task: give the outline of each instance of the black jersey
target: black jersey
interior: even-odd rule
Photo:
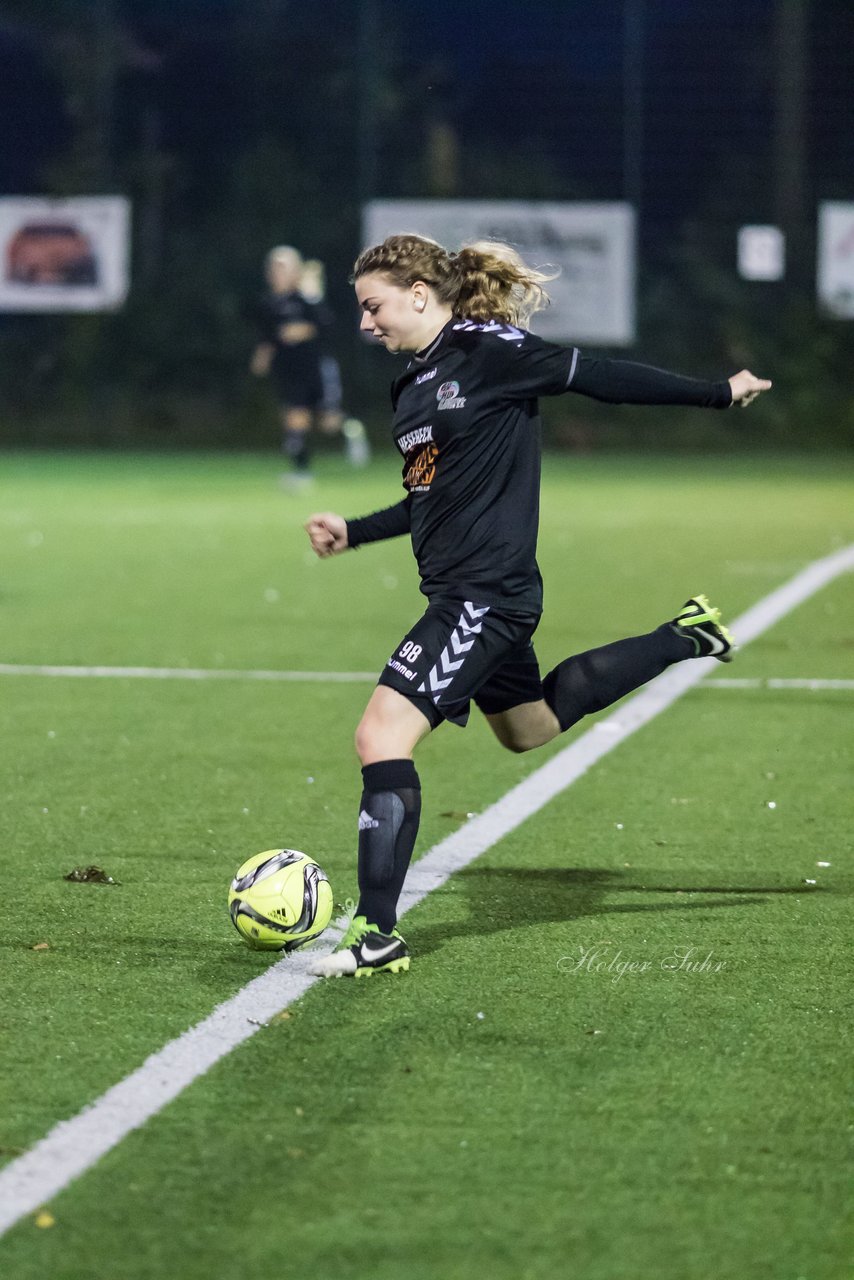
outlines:
[[[347,523],[350,546],[410,530],[423,590],[428,597],[451,595],[519,613],[538,614],[542,607],[542,583],[536,560],[539,506],[541,427],[537,397],[574,391],[611,402],[676,403],[726,407],[731,401],[730,385],[690,379],[633,363],[584,357],[578,349],[553,345],[526,331],[503,322],[480,323],[453,317],[429,347],[415,355],[392,387],[394,441],[404,458],[403,483],[410,496],[394,509]]]
[[[531,614],[541,609],[542,586],[536,560],[539,501],[541,434],[537,395],[558,393],[568,388],[574,352],[548,344],[506,323],[479,324],[454,318],[425,353],[419,353],[393,385],[394,440],[404,459],[403,482],[410,495],[410,528],[425,595],[455,594]]]
[[[330,317],[325,307],[308,301],[301,293],[296,291],[284,293],[269,292],[261,299],[258,309],[258,321],[263,340],[274,345],[273,372],[280,377],[303,381],[319,377],[321,354],[320,330],[329,324]],[[310,323],[318,330],[314,337],[298,343],[284,343],[281,334],[283,326],[295,323]]]

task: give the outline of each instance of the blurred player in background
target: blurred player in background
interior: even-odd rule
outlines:
[[[340,367],[336,357],[326,349],[324,338],[329,328],[322,326],[319,331],[319,340],[321,345],[320,370],[323,395],[318,422],[321,431],[326,434],[342,433],[344,440],[344,447],[349,462],[355,466],[364,466],[370,460],[370,449],[363,423],[355,418],[344,415],[343,404],[342,383]],[[330,315],[324,306],[326,289],[324,264],[318,259],[309,259],[304,261],[300,278],[299,291],[306,300],[320,310],[323,315]]]
[[[363,781],[358,827],[359,900],[340,946],[311,970],[326,977],[409,969],[409,950],[396,928],[397,907],[420,821],[421,785],[411,756],[417,743],[445,720],[464,727],[473,700],[502,745],[514,752],[529,751],[554,739],[588,714],[602,710],[679,661],[706,656],[728,662],[734,642],[705,596],[696,596],[655,629],[567,658],[542,677],[532,642],[542,612],[542,582],[536,560],[540,473],[540,426],[537,396],[572,392],[613,403],[690,405],[720,409],[747,404],[772,385],[746,371],[715,381],[697,380],[629,361],[602,359],[544,341],[523,328],[529,316],[548,302],[542,285],[549,277],[532,270],[510,246],[481,241],[452,254],[431,240],[401,234],[361,253],[353,269],[363,328],[390,351],[406,353],[409,360],[392,386],[394,440],[403,459],[404,500],[379,512],[349,520],[331,512],[317,513],[306,524],[313,548],[323,558],[388,537],[410,534],[428,608],[388,660],[355,734]]]
[[[258,316],[262,339],[251,356],[250,369],[255,376],[272,376],[280,406],[283,450],[293,469],[282,478],[291,487],[302,487],[311,482],[309,432],[315,424],[328,433],[343,433],[349,459],[357,466],[368,461],[368,448],[363,426],[355,419],[345,419],[341,407],[341,381],[337,362],[324,348],[323,334],[331,327],[331,315],[323,300],[323,263],[304,263],[301,254],[292,246],[278,246],[267,255],[265,272],[268,290],[261,303]]]

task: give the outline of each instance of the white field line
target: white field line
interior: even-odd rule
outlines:
[[[121,678],[200,681],[219,680],[290,682],[376,682],[377,672],[329,672],[223,669],[87,666],[74,666],[11,664],[0,664],[0,675],[84,678]]]
[[[854,679],[834,678],[715,678],[702,683],[699,687],[703,689],[716,689],[721,688],[731,690],[759,689],[776,690],[809,690],[813,691],[832,690],[854,690]]]
[[[61,1121],[29,1151],[0,1171],[0,1234],[60,1192],[135,1129],[140,1127],[225,1055],[252,1036],[271,1017],[304,994],[317,980],[307,973],[312,954],[304,952],[283,958],[214,1010],[207,1018],[150,1056],[140,1067],[70,1120]],[[599,760],[710,674],[714,659],[681,663],[669,670],[555,756],[480,815],[432,848],[410,869],[401,902],[401,916],[522,823],[589,770]],[[814,563],[733,622],[733,629],[746,644],[843,572],[854,570],[853,545]]]
[[[0,676],[22,676],[88,678],[117,678],[202,681],[210,680],[276,682],[357,683],[376,682],[376,672],[323,672],[280,670],[174,668],[0,664]],[[854,689],[854,679],[788,678],[717,678],[699,686],[708,689],[774,689],[843,690]]]

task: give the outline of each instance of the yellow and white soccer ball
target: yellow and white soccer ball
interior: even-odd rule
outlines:
[[[230,886],[228,905],[232,922],[244,941],[254,949],[291,951],[318,936],[328,926],[333,910],[333,898],[329,879],[314,859],[296,849],[267,850],[255,855],[240,866]]]

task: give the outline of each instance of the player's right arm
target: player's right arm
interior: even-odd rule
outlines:
[[[368,543],[402,535],[410,531],[410,497],[408,496],[399,503],[366,516],[348,520],[335,513],[316,513],[309,518],[305,525],[313,549],[321,559]]]

